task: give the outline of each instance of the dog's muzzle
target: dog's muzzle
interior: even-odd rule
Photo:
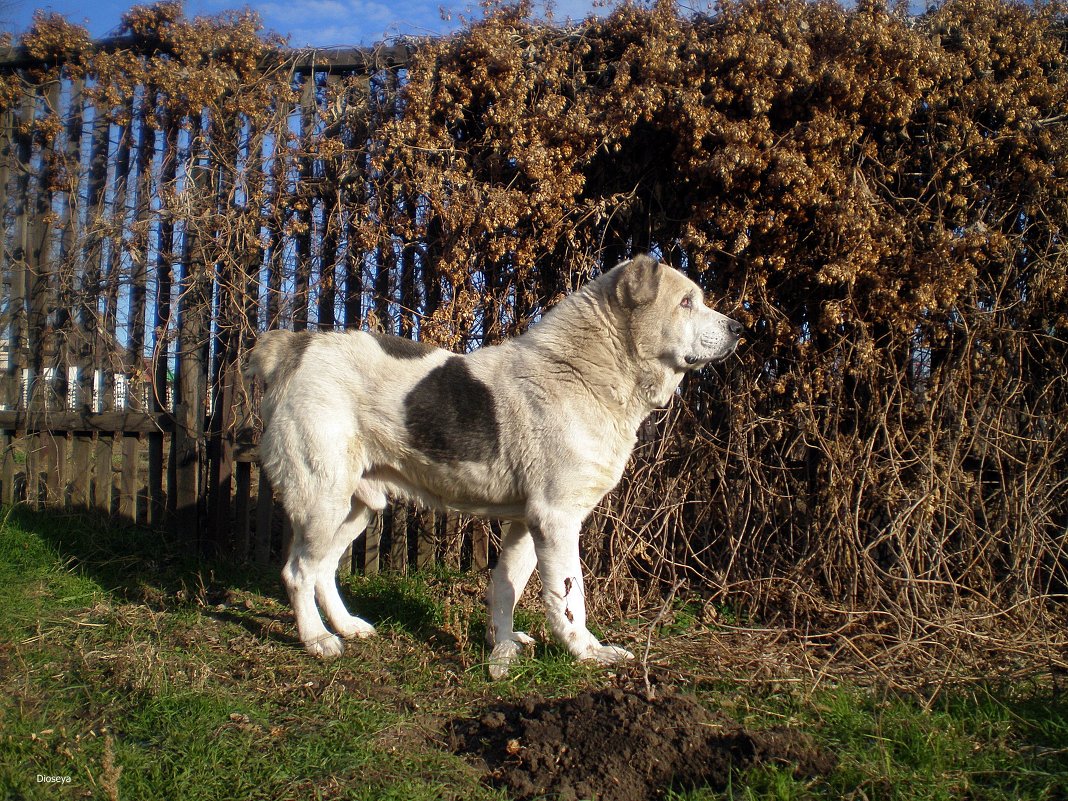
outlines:
[[[731,319],[725,325],[726,331],[711,331],[705,332],[700,341],[701,348],[707,355],[690,354],[684,357],[686,364],[692,366],[726,359],[735,352],[745,330],[742,324]]]

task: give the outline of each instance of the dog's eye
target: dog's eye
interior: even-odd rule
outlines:
[[[686,309],[690,309],[692,306],[692,298],[688,295],[683,298],[680,304],[682,308]]]

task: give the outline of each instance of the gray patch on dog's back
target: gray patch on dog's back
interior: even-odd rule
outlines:
[[[435,346],[405,338],[373,331],[370,334],[385,353],[393,358],[402,359],[417,359],[422,358],[437,350]]]
[[[315,334],[309,331],[293,332],[293,336],[289,338],[290,346],[288,357],[294,363],[299,365],[305,352],[310,345]]]
[[[499,452],[499,431],[492,394],[488,386],[473,376],[462,358],[454,356],[427,374],[405,398],[405,423],[412,446],[436,462],[450,463],[460,461],[487,462]]]
[[[269,385],[294,374],[299,367],[306,351],[310,345],[314,334],[306,331],[296,332],[281,329],[267,332],[264,336],[268,355],[263,363],[264,371],[263,380]]]
[[[296,372],[303,360],[305,353],[311,344],[315,335],[313,332],[303,331],[301,332],[295,332],[293,337],[289,341],[291,344],[285,356],[284,362],[281,366],[284,371],[284,375],[291,375]]]

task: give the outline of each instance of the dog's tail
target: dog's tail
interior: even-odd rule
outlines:
[[[247,379],[258,377],[268,386],[273,385],[295,370],[308,343],[309,335],[305,332],[298,333],[281,329],[267,331],[259,337],[248,358],[244,372]]]

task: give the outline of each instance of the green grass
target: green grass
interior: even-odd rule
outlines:
[[[359,673],[306,658],[285,635],[284,610],[278,597],[244,590],[262,577],[219,580],[228,571],[181,558],[140,529],[113,530],[89,516],[51,517],[16,511],[0,529],[0,674],[3,678],[0,714],[0,798],[54,798],[65,792],[77,797],[146,799],[429,798],[498,798],[463,761],[437,748],[423,734],[425,712],[414,706],[406,679],[431,672],[406,634],[386,633],[383,648],[398,652],[387,664],[369,650],[368,672]],[[37,782],[37,775],[71,777],[69,788]],[[412,619],[434,611],[410,608]],[[407,593],[402,580],[392,590]]]
[[[445,573],[347,578],[344,588],[354,611],[376,622],[381,636],[352,644],[345,658],[326,664],[307,658],[293,638],[292,623],[274,570],[235,569],[223,563],[201,563],[179,544],[140,529],[112,527],[90,515],[39,514],[18,509],[3,513],[0,528],[0,798],[249,799],[503,799],[471,765],[443,748],[440,733],[448,720],[477,714],[496,699],[570,694],[608,683],[605,671],[575,663],[558,646],[542,645],[501,684],[487,682],[482,634],[485,618],[478,577]],[[788,765],[763,765],[734,776],[729,789],[668,792],[670,801],[711,801],[715,799],[885,799],[891,801],[1068,799],[1068,703],[1050,685],[986,686],[944,693],[926,705],[921,697],[846,686],[815,689],[801,685],[754,689],[725,677],[713,685],[688,687],[711,707],[752,728],[787,726],[802,730],[839,759],[830,776],[798,779]],[[670,630],[699,627],[700,606],[679,600]],[[544,621],[536,611],[520,608],[517,624],[544,639]],[[37,775],[70,777],[69,787],[37,782]]]
[[[952,694],[925,709],[915,698],[843,689],[818,694],[802,707],[798,700],[775,702],[790,709],[803,727],[818,731],[839,757],[839,767],[820,796],[827,796],[827,790],[842,797],[897,799],[1047,799],[1064,798],[1068,789],[1068,705],[1042,695],[1041,725],[1019,713],[1025,708],[1037,709],[1038,696],[1020,696],[1014,688],[984,689],[970,695]],[[818,797],[782,770],[758,771],[749,791],[761,790],[758,798],[807,798]]]

